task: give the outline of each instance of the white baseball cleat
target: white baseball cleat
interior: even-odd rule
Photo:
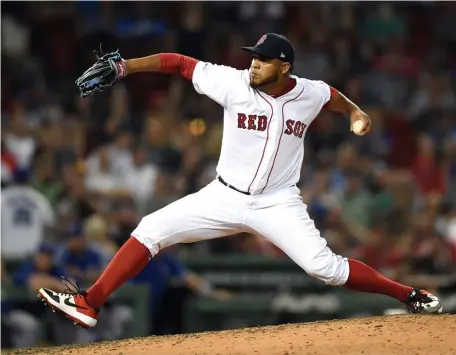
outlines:
[[[93,328],[97,324],[98,310],[90,306],[85,299],[86,293],[78,288],[80,287],[75,286],[76,292],[69,291],[68,293],[59,293],[46,288],[41,288],[37,296],[55,312],[71,320],[76,324],[86,328]]]
[[[424,290],[414,289],[410,294],[408,299],[406,302],[407,307],[410,313],[419,314],[439,314],[443,312],[443,308],[439,299],[435,296]]]

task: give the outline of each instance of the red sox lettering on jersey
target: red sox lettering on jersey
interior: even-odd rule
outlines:
[[[262,116],[254,115],[247,115],[243,113],[238,113],[238,128],[252,130],[265,131],[267,127],[267,117],[263,115]]]
[[[267,116],[249,115],[242,113],[238,113],[238,128],[252,130],[265,131],[267,126]],[[286,123],[286,128],[284,134],[290,135],[293,134],[299,138],[303,138],[304,131],[307,126],[306,124],[299,121],[287,120]]]
[[[193,76],[193,83],[197,93],[204,94],[224,107],[224,132],[217,173],[238,189],[249,192],[253,195],[293,185],[299,181],[304,149],[303,140],[307,129],[324,105],[330,98],[330,87],[324,82],[304,79],[291,75],[292,79],[296,80],[296,86],[290,91],[282,96],[275,98],[249,86],[249,70],[237,70],[233,68],[198,61]]]

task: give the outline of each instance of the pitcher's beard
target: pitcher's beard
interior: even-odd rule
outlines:
[[[250,79],[250,86],[254,89],[258,89],[262,91],[262,89],[266,89],[267,87],[276,83],[278,79],[278,73],[276,73],[276,74],[264,80],[260,83],[257,84],[251,81]]]

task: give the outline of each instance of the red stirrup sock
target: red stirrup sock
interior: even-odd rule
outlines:
[[[100,308],[114,291],[131,278],[137,275],[148,263],[150,255],[150,251],[134,237],[130,237],[118,251],[113,258],[97,281],[87,291],[86,299],[89,305],[95,308]]]
[[[406,302],[409,293],[413,291],[413,287],[406,286],[389,279],[385,277],[367,265],[357,260],[349,259],[348,261],[350,270],[349,277],[345,285],[346,288],[357,291],[387,295],[392,297],[402,302]]]

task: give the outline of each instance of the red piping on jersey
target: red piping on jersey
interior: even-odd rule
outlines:
[[[159,53],[160,61],[160,65],[159,72],[164,73],[173,74],[177,74],[186,79],[192,80],[193,74],[196,66],[199,60],[190,57],[175,53]]]
[[[271,114],[268,125],[267,130],[267,136],[265,144],[263,150],[262,156],[257,168],[256,172],[251,182],[247,191],[250,192],[251,185],[252,185],[257,175],[262,162],[264,158],[265,151],[269,137],[269,132],[270,124],[272,120],[274,109],[273,111],[273,107],[269,101],[264,98],[259,92],[260,91],[256,90],[259,95],[271,108]]]
[[[275,154],[272,166],[266,182],[266,184],[261,191],[260,194],[264,191],[268,184],[276,159],[280,147],[281,139],[282,138],[285,126],[284,115],[284,108],[286,104],[295,100],[303,93],[304,89],[304,87],[299,94],[295,97],[285,102],[282,107],[282,122],[283,126],[282,127],[282,131],[280,136],[278,145],[277,150]]]

